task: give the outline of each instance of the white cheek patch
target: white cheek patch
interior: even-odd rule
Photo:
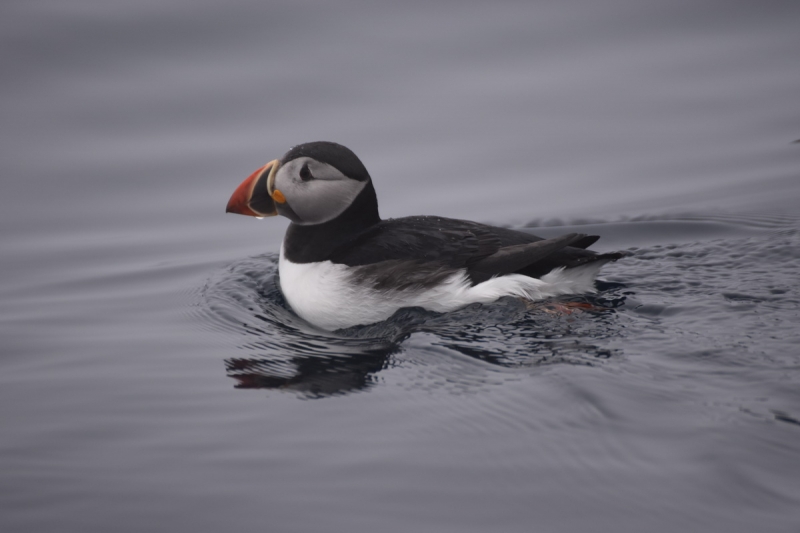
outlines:
[[[317,224],[327,222],[337,217],[349,207],[367,183],[348,179],[345,180],[330,181],[314,180],[308,182],[308,191],[304,198],[308,202],[303,202],[300,208],[303,212],[297,214],[309,224]]]
[[[366,181],[358,181],[349,178],[330,165],[306,157],[302,157],[291,161],[279,169],[275,177],[275,189],[280,190],[286,199],[288,205],[300,220],[296,222],[303,225],[320,224],[334,219],[347,209],[366,185]],[[313,178],[306,181],[300,178],[300,170],[307,164]]]

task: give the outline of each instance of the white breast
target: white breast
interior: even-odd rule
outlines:
[[[285,258],[282,246],[279,262],[280,287],[288,303],[301,318],[323,329],[332,330],[377,322],[387,319],[399,309],[406,307],[420,307],[437,312],[451,311],[475,302],[488,303],[504,296],[516,296],[533,300],[537,300],[563,294],[594,292],[593,282],[597,273],[604,262],[600,261],[569,270],[556,269],[539,279],[513,274],[493,278],[471,287],[465,270],[458,271],[433,288],[402,290],[374,290],[371,284],[356,281],[352,267],[325,261],[313,263],[294,263]]]

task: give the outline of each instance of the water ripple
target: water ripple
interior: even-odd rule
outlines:
[[[726,361],[726,366],[771,364],[775,356],[764,362],[765,353],[782,353],[794,334],[800,299],[796,283],[800,255],[795,220],[784,217],[684,217],[693,224],[672,226],[675,241],[629,248],[631,256],[608,267],[606,281],[599,281],[597,295],[533,303],[509,297],[487,305],[475,304],[444,315],[413,308],[401,310],[384,322],[331,332],[319,330],[296,316],[288,307],[278,287],[277,257],[269,254],[242,260],[214,273],[202,291],[199,307],[203,327],[217,335],[232,337],[239,354],[225,357],[227,372],[239,388],[264,388],[296,391],[304,397],[320,397],[366,390],[378,383],[377,373],[398,366],[415,368],[410,386],[424,389],[432,387],[458,392],[474,390],[550,365],[596,366],[625,354],[667,355],[669,361],[684,359]],[[727,225],[744,228],[732,235],[701,231],[706,240],[690,240],[698,225],[716,228],[724,218]],[[622,223],[618,231],[635,239],[652,220],[647,217]],[[606,225],[592,230],[602,232]]]
[[[600,295],[591,298],[573,297],[540,304],[528,304],[516,298],[505,298],[489,305],[474,304],[448,314],[438,314],[415,308],[403,309],[384,322],[330,332],[319,330],[296,316],[288,307],[277,285],[277,258],[273,253],[237,262],[218,272],[207,282],[201,293],[200,315],[205,328],[217,334],[234,335],[240,355],[226,358],[227,374],[237,381],[237,387],[293,390],[307,397],[320,397],[366,389],[374,384],[376,373],[397,363],[399,357],[406,361],[416,356],[417,349],[406,350],[424,336],[429,350],[455,361],[463,361],[463,357],[484,363],[476,375],[470,364],[457,363],[458,369],[448,369],[448,379],[456,388],[465,389],[483,381],[485,373],[511,369],[521,369],[559,363],[593,365],[611,357],[617,352],[594,342],[617,334],[613,308],[623,304],[625,297],[617,293],[625,286],[609,284]]]

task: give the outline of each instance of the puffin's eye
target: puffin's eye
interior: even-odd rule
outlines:
[[[299,173],[300,177],[303,181],[308,181],[312,179],[313,179],[313,177],[308,167],[308,164],[304,164],[301,169]]]

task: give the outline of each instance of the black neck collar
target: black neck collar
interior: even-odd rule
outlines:
[[[351,205],[341,214],[331,221],[321,224],[304,226],[293,223],[289,225],[284,239],[283,250],[285,258],[294,263],[309,263],[327,260],[337,249],[353,240],[359,235],[381,221],[379,216],[376,193],[370,179]]]

